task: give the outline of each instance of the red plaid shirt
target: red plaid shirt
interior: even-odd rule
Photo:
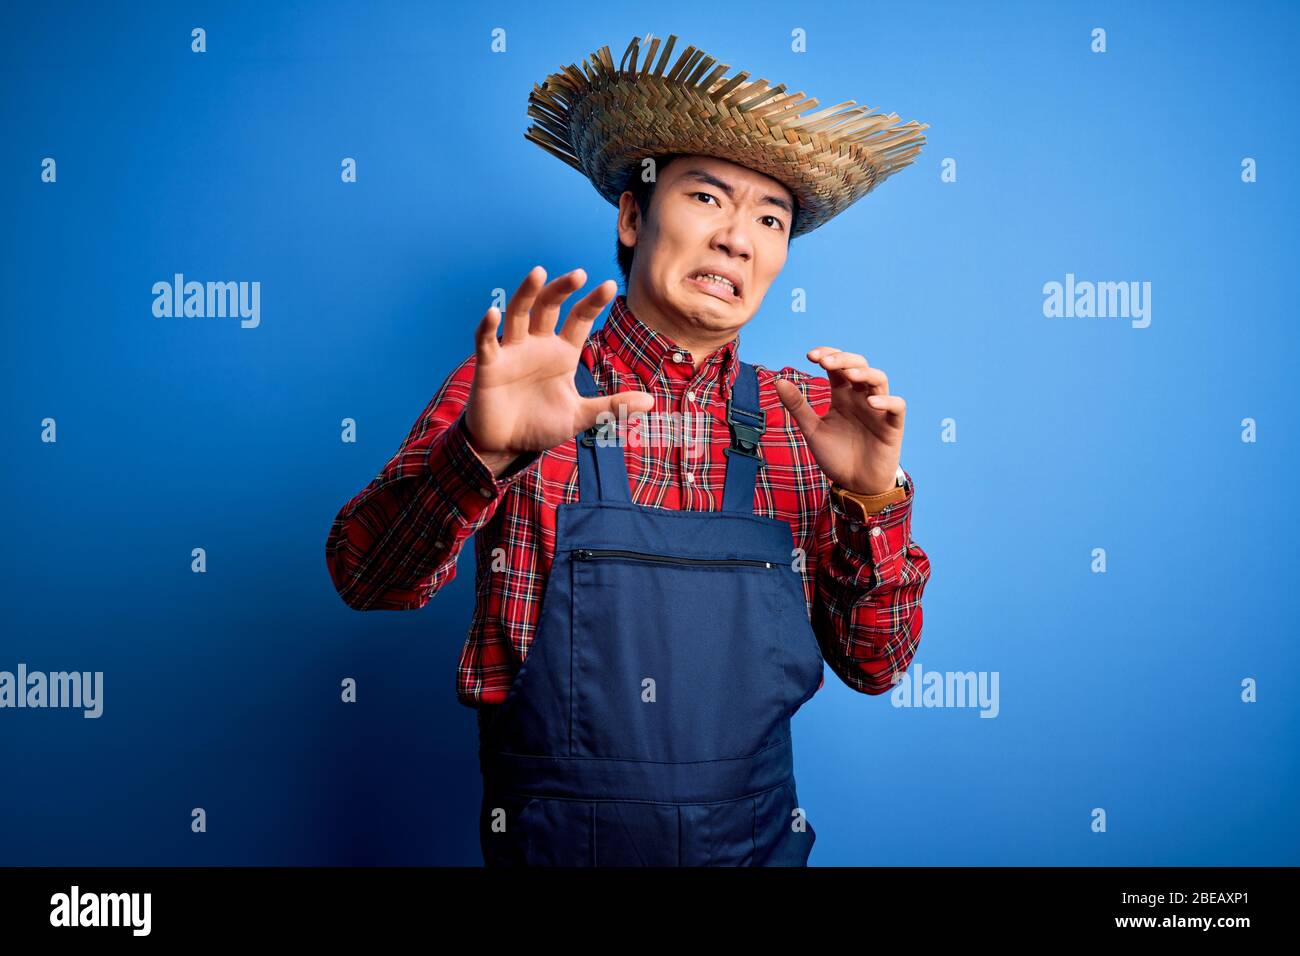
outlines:
[[[458,700],[467,706],[501,703],[532,643],[554,551],[557,506],[579,499],[575,439],[518,460],[498,479],[468,445],[462,418],[475,368],[472,354],[448,376],[385,468],[338,512],[325,544],[329,572],[340,597],[355,610],[422,608],[456,573],[458,556],[467,539],[476,534],[476,605],[456,676]],[[761,407],[767,416],[753,513],[788,521],[796,547],[805,552],[803,579],[810,618],[826,662],[852,690],[882,695],[911,663],[922,632],[921,595],[930,574],[929,558],[910,537],[913,492],[863,524],[849,519],[829,500],[829,483],[772,384],[778,376],[797,383],[819,416],[830,408],[830,382],[787,366],[777,372],[757,365]],[[624,450],[634,503],[666,509],[716,510],[721,508],[730,433],[725,420],[725,395],[736,377],[739,335],[695,365],[691,354],[638,320],[619,294],[604,325],[589,336],[581,355],[603,393],[643,389],[656,397],[653,420],[667,424],[673,411],[696,422],[702,413],[712,420],[708,445],[658,440],[651,429],[638,442],[629,424]]]

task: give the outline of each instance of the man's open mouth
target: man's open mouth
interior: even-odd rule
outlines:
[[[734,301],[740,299],[740,289],[738,281],[728,276],[706,271],[692,273],[688,278],[703,290],[725,300]]]

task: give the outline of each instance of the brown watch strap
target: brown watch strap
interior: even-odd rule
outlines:
[[[869,517],[877,514],[889,505],[907,499],[907,488],[899,486],[879,495],[868,495],[851,492],[833,483],[831,483],[831,493],[839,507],[845,514],[858,521],[864,521]]]

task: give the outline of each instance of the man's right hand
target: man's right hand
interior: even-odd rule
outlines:
[[[617,292],[617,282],[608,279],[571,307],[560,333],[555,332],[561,304],[586,281],[585,271],[578,268],[547,283],[545,270],[540,265],[531,270],[507,304],[503,335],[499,341],[496,335],[501,316],[496,306],[488,309],[477,330],[475,372],[464,416],[472,447],[497,476],[519,456],[556,447],[597,422],[600,414],[607,411],[617,416],[621,403],[630,412],[650,412],[654,406],[654,397],[645,391],[630,391],[590,398],[579,395],[574,376],[591,324]]]

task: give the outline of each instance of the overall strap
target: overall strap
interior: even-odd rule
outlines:
[[[753,514],[753,502],[758,468],[762,466],[761,437],[765,430],[765,418],[760,408],[757,372],[753,365],[741,361],[733,389],[726,406],[727,421],[731,436],[730,447],[724,449],[727,460],[722,510],[749,514]],[[605,438],[597,442],[603,426],[597,424],[578,434],[575,446],[578,464],[580,502],[607,501],[631,503],[628,475],[622,446],[618,439],[617,422],[612,422],[605,426]],[[590,371],[580,360],[575,371],[575,385],[583,397],[597,397],[600,393]]]
[[[616,421],[603,426],[605,434],[600,443],[596,440],[602,429],[600,422],[577,434],[575,445],[579,478],[579,500],[583,502],[603,501],[610,502],[631,503],[630,486]],[[598,397],[600,393],[590,370],[580,358],[575,373],[575,383],[579,394],[585,397]]]
[[[760,408],[757,372],[754,366],[748,363],[740,362],[732,392],[727,401],[727,421],[731,436],[730,446],[723,453],[728,455],[722,511],[752,514],[755,488],[758,468],[763,464],[761,449],[761,437],[765,429],[765,418]]]

